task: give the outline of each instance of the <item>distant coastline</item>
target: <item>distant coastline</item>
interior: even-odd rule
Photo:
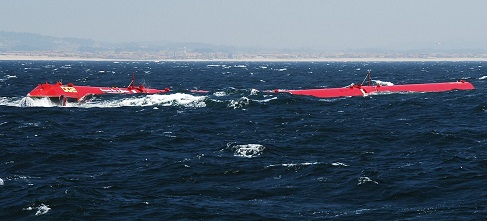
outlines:
[[[75,56],[60,56],[38,55],[24,55],[0,54],[0,61],[28,60],[37,61],[163,61],[172,62],[179,61],[202,62],[237,62],[241,61],[252,62],[425,62],[432,61],[436,62],[445,61],[455,62],[468,61],[487,61],[487,57],[396,57],[392,58],[388,57],[334,57],[312,58],[274,58],[270,57],[262,58],[251,57],[235,58],[217,58],[213,59],[197,58],[178,59],[164,58],[159,59],[151,58],[150,59],[144,58],[139,59],[135,58],[107,58],[97,57]]]
[[[239,47],[193,42],[128,42],[116,43],[98,42],[90,39],[57,37],[28,33],[21,33],[0,31],[0,60],[46,60],[53,61],[57,60],[104,61],[201,61],[228,62],[251,61],[260,62],[264,61],[277,62],[282,61],[307,62],[325,62],[382,61],[386,62],[429,61],[487,61],[487,50],[482,48],[446,48],[442,47],[426,48],[411,48],[407,50],[398,50],[374,48],[368,49],[357,49],[329,50],[316,48],[302,49],[283,49],[256,47]]]

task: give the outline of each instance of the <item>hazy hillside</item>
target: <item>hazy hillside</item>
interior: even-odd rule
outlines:
[[[6,32],[0,31],[0,50],[5,51],[39,51],[62,50],[78,50],[82,47],[91,46],[96,43],[92,40],[88,39],[72,38],[60,38],[36,34],[24,33]]]

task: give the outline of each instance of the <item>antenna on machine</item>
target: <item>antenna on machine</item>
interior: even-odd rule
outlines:
[[[371,70],[369,70],[371,69],[367,70],[367,74],[363,81],[362,80],[362,85],[364,84],[367,79],[368,81],[368,86],[372,85],[371,84]]]
[[[132,79],[130,85],[127,87],[134,87],[135,85],[135,75],[133,71],[132,75]]]

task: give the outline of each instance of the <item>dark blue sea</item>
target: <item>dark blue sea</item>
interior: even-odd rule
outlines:
[[[313,220],[487,220],[487,62],[190,62],[0,61],[0,220]],[[456,81],[464,79],[474,84],[476,90],[435,93],[398,93],[330,99],[269,93],[265,90],[340,87],[362,82],[369,69],[373,79],[396,84]],[[33,100],[24,96],[40,83],[60,81],[80,85],[125,87],[130,83],[133,72],[136,77],[136,84],[142,83],[151,88],[171,88],[172,93],[152,95],[114,95],[97,97],[85,103],[69,103],[63,108],[43,100]],[[209,93],[194,93],[190,90],[207,90]]]

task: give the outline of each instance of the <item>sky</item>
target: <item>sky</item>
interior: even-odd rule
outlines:
[[[33,33],[58,37],[74,37],[106,42],[197,42],[240,47],[260,47],[282,49],[352,50],[361,49],[378,49],[407,50],[432,48],[455,49],[487,49],[487,1],[483,0],[85,0],[79,1],[57,0],[1,0],[0,5],[0,31]]]

